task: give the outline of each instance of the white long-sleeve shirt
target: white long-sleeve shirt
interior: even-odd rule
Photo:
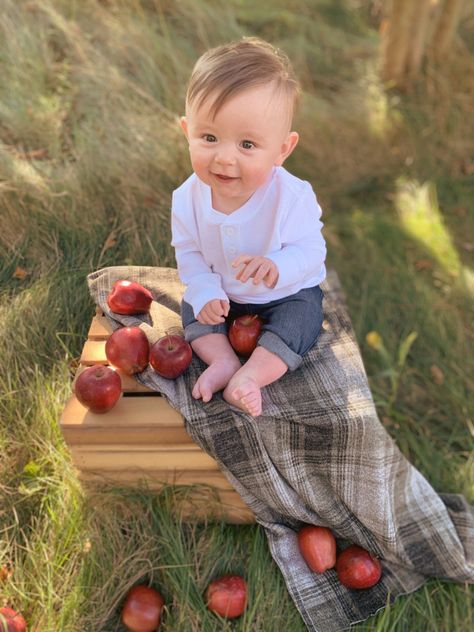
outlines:
[[[326,276],[325,264],[326,246],[322,234],[321,209],[310,184],[292,175],[282,167],[275,167],[266,183],[260,187],[244,205],[228,215],[212,209],[211,189],[193,173],[172,195],[172,242],[175,252],[179,276],[186,287],[183,299],[193,306],[195,317],[209,300],[230,298],[237,303],[264,303],[291,295],[302,289],[320,284]],[[233,268],[231,263],[240,254],[261,255],[273,260],[279,271],[278,283],[270,290],[263,282],[254,286],[252,277],[245,284],[235,278],[239,268]]]

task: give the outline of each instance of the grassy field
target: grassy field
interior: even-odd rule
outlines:
[[[171,191],[191,172],[186,145],[178,126],[187,78],[196,57],[208,47],[244,35],[259,35],[283,47],[292,59],[305,90],[296,123],[302,141],[286,166],[300,177],[311,181],[323,206],[330,265],[339,273],[382,422],[405,454],[439,492],[460,492],[474,502],[473,415],[473,297],[474,259],[473,215],[474,177],[474,13],[466,8],[454,56],[438,68],[428,64],[421,79],[406,93],[387,92],[378,80],[379,25],[385,2],[346,0],[179,0],[3,0],[0,23],[0,564],[12,569],[9,577],[0,581],[0,603],[9,602],[24,613],[31,632],[118,632],[120,607],[127,589],[137,582],[152,582],[166,596],[165,632],[217,631],[304,632],[304,627],[270,555],[260,527],[180,524],[169,512],[173,489],[158,495],[141,490],[110,490],[92,497],[83,495],[57,424],[94,309],[84,279],[89,272],[106,265],[175,265],[170,242],[169,214]],[[466,632],[474,628],[471,588],[433,580],[353,630],[385,632]],[[250,605],[244,617],[230,625],[208,614],[201,597],[211,577],[228,571],[244,573],[250,585]],[[378,332],[383,346],[374,344],[369,332]]]

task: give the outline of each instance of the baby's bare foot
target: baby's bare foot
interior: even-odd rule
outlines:
[[[262,411],[262,401],[260,388],[256,381],[249,377],[244,376],[235,375],[230,381],[224,391],[223,396],[227,402],[241,409],[254,417],[259,416]]]
[[[210,401],[214,393],[224,388],[228,383],[231,378],[241,367],[240,361],[236,358],[234,359],[227,359],[219,360],[211,364],[199,377],[192,390],[192,395],[196,400],[201,398],[205,404]]]

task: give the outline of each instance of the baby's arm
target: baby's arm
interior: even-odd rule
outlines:
[[[277,281],[273,287],[278,289],[290,286],[302,279],[319,276],[326,257],[326,245],[322,234],[321,209],[309,184],[305,192],[289,207],[284,215],[280,220],[279,231],[281,242],[281,249],[265,253],[266,258],[270,260],[276,267],[279,273]]]
[[[287,210],[286,214],[279,221],[279,232],[281,240],[281,247],[277,250],[265,253],[265,256],[252,254],[241,254],[233,260],[232,265],[235,269],[241,266],[236,275],[236,279],[244,283],[253,277],[253,284],[257,285],[262,282],[270,289],[291,286],[302,279],[317,276],[324,264],[326,253],[326,246],[321,230],[324,224],[320,221],[321,209],[309,184],[302,195]]]
[[[178,270],[181,281],[187,286],[183,296],[184,300],[193,306],[194,315],[198,316],[207,304],[215,301],[224,303],[228,301],[227,295],[223,289],[221,276],[213,271],[207,263],[198,246],[197,230],[192,219],[191,213],[188,217],[183,217],[177,213],[172,213],[172,246],[174,247]]]

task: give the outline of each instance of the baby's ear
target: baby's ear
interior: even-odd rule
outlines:
[[[290,132],[282,145],[280,155],[275,164],[277,166],[281,166],[286,159],[292,152],[295,148],[298,142],[299,138],[298,132]]]
[[[180,119],[180,125],[186,137],[189,141],[188,131],[188,127],[187,120],[185,116],[182,116]]]

